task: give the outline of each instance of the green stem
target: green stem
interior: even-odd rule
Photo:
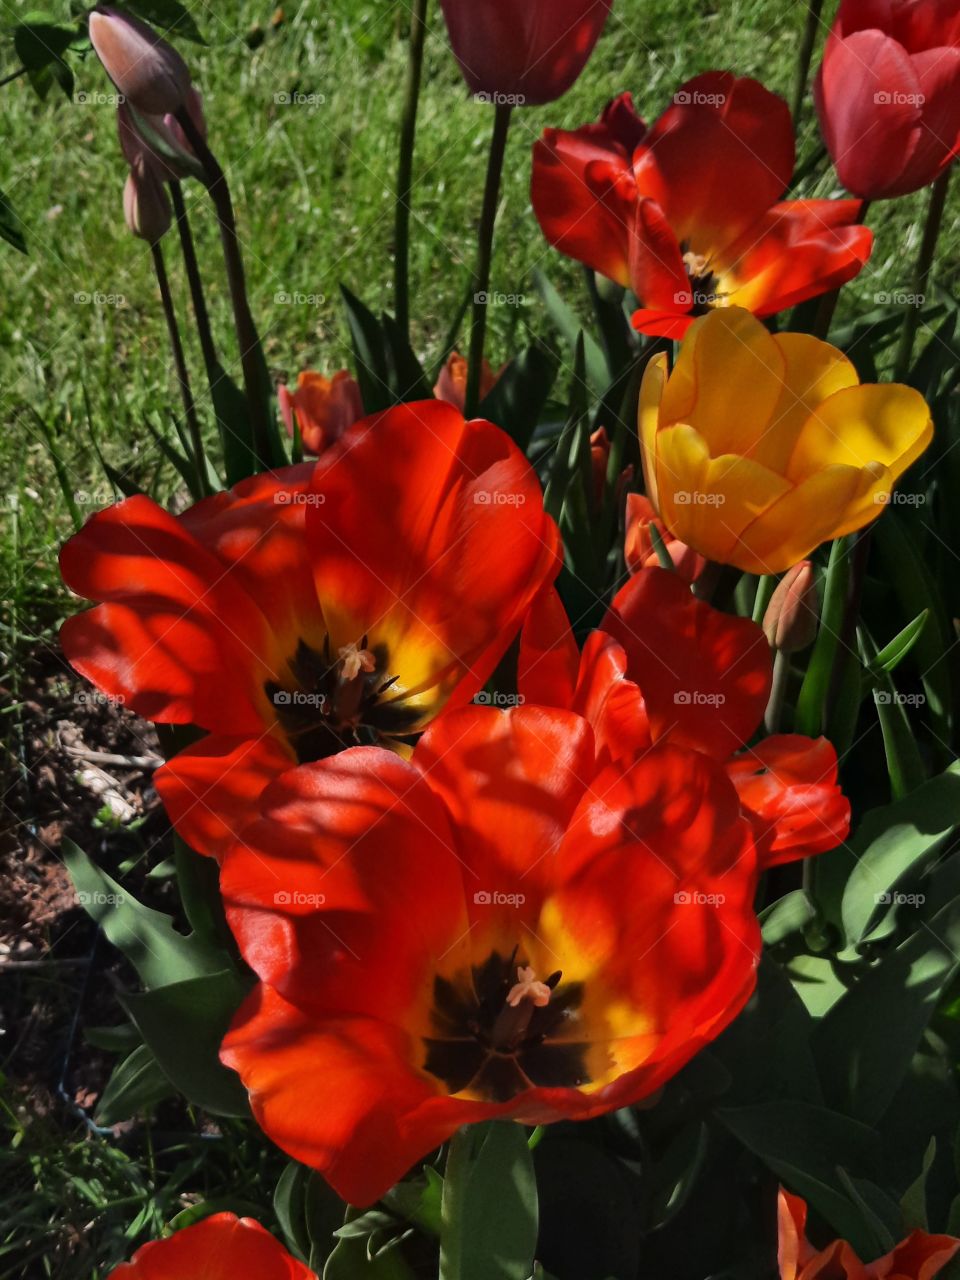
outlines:
[[[176,113],[176,118],[204,171],[206,185],[217,213],[237,336],[246,397],[253,430],[254,448],[259,466],[268,470],[273,463],[271,443],[272,434],[269,416],[270,388],[265,385],[260,366],[260,342],[247,297],[243,264],[232,201],[224,172],[186,109],[181,107]]]
[[[197,494],[200,498],[208,493],[202,439],[191,389],[188,370],[161,246],[158,241],[150,246],[173,356],[175,369],[185,416],[193,448],[193,459],[196,470]]]
[[[218,362],[194,243],[180,181],[170,181],[169,186],[194,313],[201,349],[208,378],[212,380],[217,374]]]
[[[20,68],[0,79],[0,88],[17,80],[28,72],[28,67],[22,65]]]
[[[762,624],[765,613],[776,587],[778,580],[776,576],[767,574],[760,577],[758,581],[752,615],[752,620],[759,625]]]
[[[507,136],[512,109],[510,104],[497,103],[489,155],[479,233],[477,262],[474,278],[473,316],[468,357],[467,383],[465,397],[465,416],[469,419],[475,415],[479,398],[486,324],[487,292],[489,284],[494,230]]]
[[[403,115],[401,126],[395,215],[394,258],[395,286],[395,316],[402,336],[409,342],[410,317],[409,302],[409,230],[411,206],[413,159],[422,70],[428,0],[412,0],[410,38]]]
[[[812,329],[813,336],[826,340],[840,296],[842,286],[825,293],[821,298]],[[862,200],[856,223],[860,225],[864,224],[871,204],[870,200]]]
[[[894,382],[902,382],[908,377],[919,320],[919,304],[916,300],[924,295],[932,266],[944,211],[950,177],[949,166],[933,184],[931,189],[923,235],[915,273],[915,303],[906,308],[893,377]]]
[[[807,7],[807,16],[800,47],[797,76],[792,107],[792,116],[795,128],[799,119],[808,85],[809,72],[818,29],[825,0],[809,0]]]
[[[468,1127],[464,1126],[453,1134],[449,1142],[444,1173],[441,1203],[440,1261],[439,1280],[460,1280],[463,1263],[462,1223],[471,1153],[472,1136]]]
[[[774,658],[772,683],[764,718],[764,726],[768,734],[775,734],[779,732],[784,702],[789,679],[790,667],[789,657],[783,650],[777,650]]]

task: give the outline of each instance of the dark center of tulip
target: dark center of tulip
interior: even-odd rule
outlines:
[[[583,997],[582,983],[563,984],[559,970],[540,983],[531,968],[518,963],[516,951],[507,957],[495,952],[483,963],[450,980],[435,976],[431,1020],[435,1035],[425,1038],[425,1069],[442,1081],[450,1093],[467,1092],[500,1103],[532,1087],[578,1087],[587,1081],[586,1056],[589,1045],[585,1040],[569,1035]]]
[[[686,249],[682,255],[684,265],[687,271],[691,301],[690,312],[696,316],[707,313],[722,300],[723,295],[719,290],[719,278],[712,272],[708,259],[703,255]]]
[[[321,653],[301,639],[289,664],[293,688],[269,680],[263,687],[300,764],[318,760],[351,746],[370,744],[409,733],[418,717],[418,711],[398,699],[391,700],[384,698],[399,677],[387,674],[387,653],[384,646],[368,649],[366,635],[357,644],[344,645],[334,657],[327,637]]]

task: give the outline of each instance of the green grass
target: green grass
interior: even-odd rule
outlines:
[[[58,609],[55,547],[71,529],[33,409],[55,429],[70,483],[96,500],[106,490],[89,439],[82,402],[86,390],[99,440],[108,459],[143,485],[152,484],[159,461],[143,417],[177,403],[147,247],[127,234],[120,209],[124,173],[111,105],[71,103],[55,91],[41,104],[22,79],[2,89],[4,143],[0,182],[25,222],[31,254],[26,259],[0,244],[0,463],[7,492],[22,489],[17,545],[6,513],[0,538],[0,569],[28,630],[49,625]],[[212,144],[229,173],[244,244],[251,296],[272,368],[292,374],[305,365],[334,370],[351,358],[337,292],[341,280],[375,308],[392,307],[391,240],[396,143],[406,52],[405,5],[353,0],[292,4],[281,27],[271,27],[271,4],[246,2],[198,11],[207,48],[180,42],[205,96]],[[789,95],[805,6],[780,0],[677,4],[674,0],[620,0],[584,76],[560,103],[516,111],[508,151],[492,287],[528,297],[527,306],[492,308],[490,354],[501,361],[527,334],[549,328],[531,286],[531,270],[538,265],[573,296],[583,295],[578,270],[546,247],[529,206],[530,145],[546,125],[575,126],[595,117],[608,96],[629,87],[640,109],[653,118],[680,82],[709,67],[730,67]],[[412,256],[414,334],[423,358],[432,361],[468,284],[491,112],[468,99],[445,41],[438,5],[432,5],[418,138]],[[923,195],[875,208],[878,242],[872,262],[845,298],[844,311],[872,306],[874,293],[907,287]],[[187,189],[221,346],[235,366],[211,205],[196,183]],[[79,70],[76,89],[103,95],[111,88],[92,56]],[[941,257],[954,259],[960,236],[956,199],[949,208]],[[816,126],[808,109],[799,145],[801,156],[816,146]],[[317,105],[281,105],[274,96],[294,92],[323,96]],[[181,304],[184,299],[178,255],[172,242],[166,250]],[[829,170],[805,194],[829,194],[837,189]],[[281,294],[322,296],[322,303],[296,305],[276,300]],[[161,468],[160,496],[170,496],[177,478]],[[258,47],[246,38],[256,23],[264,30]],[[77,300],[96,293],[114,300],[101,304]]]

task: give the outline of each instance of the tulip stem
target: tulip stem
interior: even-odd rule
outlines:
[[[950,177],[950,166],[932,183],[921,245],[916,267],[914,289],[914,302],[906,307],[894,370],[893,381],[904,382],[909,374],[916,334],[919,324],[921,300],[925,292],[933,262],[942,221]]]
[[[469,419],[475,415],[478,405],[483,363],[488,289],[491,266],[493,239],[507,136],[512,110],[510,103],[498,102],[495,107],[494,125],[490,148],[479,231],[477,264],[474,276],[473,314],[468,359],[467,381],[465,396],[465,417]]]
[[[764,726],[768,735],[779,732],[786,692],[788,686],[790,670],[790,658],[784,650],[777,650],[774,659],[771,689],[764,715]]]
[[[209,379],[215,378],[218,362],[194,242],[183,197],[182,184],[174,179],[169,186],[196,323],[204,363]]]
[[[825,0],[809,0],[807,7],[807,16],[800,48],[797,76],[792,107],[792,116],[795,128],[799,119],[808,85],[809,72],[818,29]]]
[[[271,445],[272,434],[269,410],[271,392],[261,365],[260,341],[246,294],[245,275],[233,207],[226,176],[186,108],[182,107],[174,114],[204,171],[204,181],[216,209],[230,292],[245,390],[253,432],[254,451],[261,469],[269,469],[274,461]]]
[[[170,289],[162,248],[159,241],[151,244],[151,251],[174,360],[174,365],[193,450],[193,460],[196,470],[197,497],[204,497],[209,491],[206,475],[202,440],[178,323]]]
[[[417,115],[421,81],[428,0],[413,0],[410,19],[409,50],[402,122],[401,126],[395,214],[394,274],[395,284],[395,316],[402,336],[409,342],[410,330],[409,299],[409,230],[411,209],[412,177]]]

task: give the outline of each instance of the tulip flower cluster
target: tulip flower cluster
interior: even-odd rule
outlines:
[[[859,618],[869,532],[935,435],[930,406],[916,384],[885,379],[826,338],[836,292],[865,268],[873,245],[865,203],[942,180],[959,146],[960,18],[948,0],[843,0],[815,84],[825,141],[851,199],[784,198],[795,178],[794,124],[784,101],[757,81],[718,69],[685,81],[648,126],[625,90],[580,129],[548,128],[532,148],[531,205],[548,243],[588,268],[612,385],[595,407],[584,404],[586,343],[577,342],[575,392],[561,429],[550,383],[535,383],[536,348],[495,371],[484,355],[484,303],[510,110],[557,100],[580,74],[608,19],[611,0],[441,0],[452,49],[470,91],[495,105],[467,356],[447,345],[427,377],[400,324],[349,301],[358,359],[328,376],[309,369],[265,396],[262,356],[248,305],[227,183],[208,145],[200,99],[180,56],[139,21],[103,8],[90,16],[91,43],[125,100],[119,116],[128,224],[154,251],[193,443],[192,497],[171,511],[141,492],[93,515],[60,551],[63,582],[92,606],[65,620],[60,641],[73,670],[132,712],[162,727],[166,756],[153,781],[177,836],[214,871],[241,1000],[229,1010],[215,1071],[229,1070],[264,1135],[356,1208],[368,1209],[446,1145],[440,1251],[443,1280],[459,1280],[451,1259],[470,1125],[581,1122],[659,1102],[696,1055],[723,1046],[770,991],[757,977],[776,886],[788,885],[793,934],[809,927],[811,961],[872,976],[873,954],[897,923],[840,947],[848,904],[814,900],[817,862],[847,840],[853,807],[826,707],[845,693],[843,662],[862,659],[855,685],[878,689],[921,633],[900,637],[879,656]],[[235,433],[216,408],[224,459],[205,455],[158,246],[187,175],[205,182],[217,210],[241,355],[246,454],[228,450]],[[127,1280],[194,1274],[304,1280],[312,1273],[256,1222],[219,1212],[142,1250],[113,1274]],[[818,1251],[806,1238],[806,1205],[780,1192],[780,1277],[933,1277],[959,1242],[919,1231],[869,1266],[841,1239]],[[177,214],[213,401],[225,376],[211,344],[191,241]],[[840,1161],[829,1157],[797,1185],[818,1187]],[[846,1176],[879,1215],[890,1197]],[[831,1184],[817,1212],[851,1205]],[[784,1178],[795,1162],[777,1148],[769,1168]],[[858,557],[845,580],[834,567],[854,546]],[[414,118],[422,45],[408,87]],[[896,154],[878,181],[876,146]],[[865,1130],[872,1096],[846,1125]],[[793,732],[778,731],[785,706],[795,704]],[[823,1101],[819,1083],[801,1101],[811,1111]],[[777,1189],[765,1172],[771,1225]]]

